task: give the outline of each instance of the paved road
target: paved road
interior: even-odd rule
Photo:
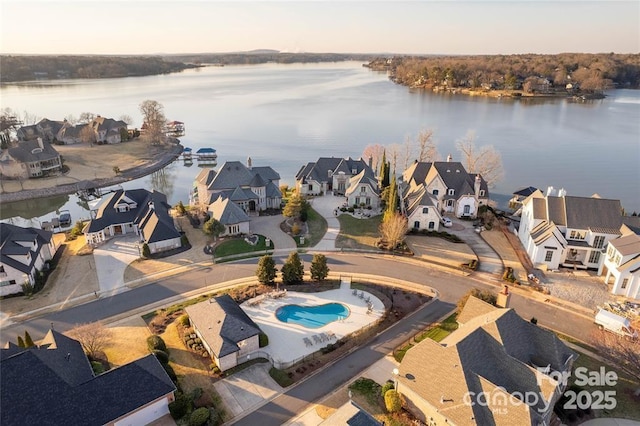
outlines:
[[[366,346],[360,348],[339,360],[329,368],[323,370],[235,423],[237,425],[281,425],[291,418],[304,411],[305,407],[325,395],[330,391],[338,388],[343,385],[390,352],[397,346],[448,312],[455,308],[453,304],[436,301],[414,313],[404,321],[399,322],[378,336]]]
[[[273,244],[273,248],[279,250],[296,250],[296,243],[292,237],[280,229],[280,223],[284,218],[280,215],[275,216],[265,216],[253,217],[251,220],[251,228],[253,233],[263,235],[268,238],[270,238]]]

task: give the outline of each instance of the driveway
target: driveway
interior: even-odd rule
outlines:
[[[312,198],[311,206],[322,216],[326,219],[328,226],[327,231],[320,242],[312,248],[319,251],[332,251],[336,250],[335,242],[340,230],[340,224],[335,213],[335,210],[345,203],[345,197],[341,196],[326,195]]]
[[[113,238],[104,244],[94,250],[93,255],[100,289],[100,293],[104,296],[110,296],[118,293],[118,291],[124,287],[124,272],[128,265],[140,257],[137,245],[140,237],[133,235],[126,235],[119,237]]]
[[[253,233],[259,234],[271,239],[274,249],[279,250],[295,250],[297,246],[293,238],[281,230],[280,224],[285,218],[281,215],[274,216],[262,216],[251,218],[251,229]]]
[[[478,270],[500,276],[502,275],[504,266],[502,260],[486,241],[476,232],[471,222],[461,220],[452,216],[446,216],[451,218],[454,225],[450,228],[441,227],[441,229],[456,235],[465,241],[471,248],[477,256],[479,261],[479,265]]]
[[[232,417],[236,417],[243,413],[252,411],[276,395],[281,393],[283,389],[271,378],[268,372],[271,366],[271,363],[260,363],[238,372],[227,378],[214,383],[214,387],[222,399],[226,408]]]

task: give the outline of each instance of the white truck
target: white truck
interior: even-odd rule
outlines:
[[[602,330],[606,330],[627,338],[634,339],[638,339],[638,332],[631,327],[631,324],[629,319],[603,309],[599,309],[595,316],[595,324]]]

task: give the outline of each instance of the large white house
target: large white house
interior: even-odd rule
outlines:
[[[550,187],[545,194],[536,191],[523,201],[521,220],[518,231],[518,236],[535,267],[554,270],[561,266],[582,269],[599,269],[603,260],[603,253],[607,243],[619,237],[622,223],[620,200],[603,199],[596,196],[588,197],[567,196],[563,188],[558,191]]]
[[[635,299],[640,299],[640,236],[635,234],[630,234],[609,242],[607,246],[606,255],[604,261],[600,267],[598,274],[605,275],[605,283],[612,285],[611,293]]]
[[[26,282],[34,285],[38,272],[42,270],[46,261],[51,260],[55,254],[57,249],[54,242],[52,232],[33,228],[24,228],[5,223],[0,223],[0,296],[4,296],[22,292],[22,285]]]
[[[376,209],[380,207],[380,193],[377,180],[370,168],[365,168],[359,173],[350,179],[348,187],[345,192],[345,196],[347,197],[347,204],[351,206],[364,206]]]

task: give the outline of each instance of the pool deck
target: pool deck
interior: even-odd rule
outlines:
[[[247,314],[269,337],[269,345],[259,350],[267,353],[277,362],[286,363],[294,361],[319,350],[323,347],[374,322],[384,314],[384,305],[381,300],[369,293],[358,290],[358,295],[354,295],[349,283],[342,283],[341,288],[317,293],[304,293],[287,291],[286,296],[274,299],[266,297],[258,304],[251,307],[253,301],[249,300],[242,304],[242,308]],[[278,308],[285,305],[294,304],[305,306],[315,306],[339,301],[350,309],[350,315],[344,319],[331,322],[322,327],[310,329],[294,323],[284,323],[276,318],[275,313]],[[372,312],[367,313],[367,297],[372,304]],[[326,339],[332,332],[335,337]],[[358,297],[363,292],[363,298]]]

